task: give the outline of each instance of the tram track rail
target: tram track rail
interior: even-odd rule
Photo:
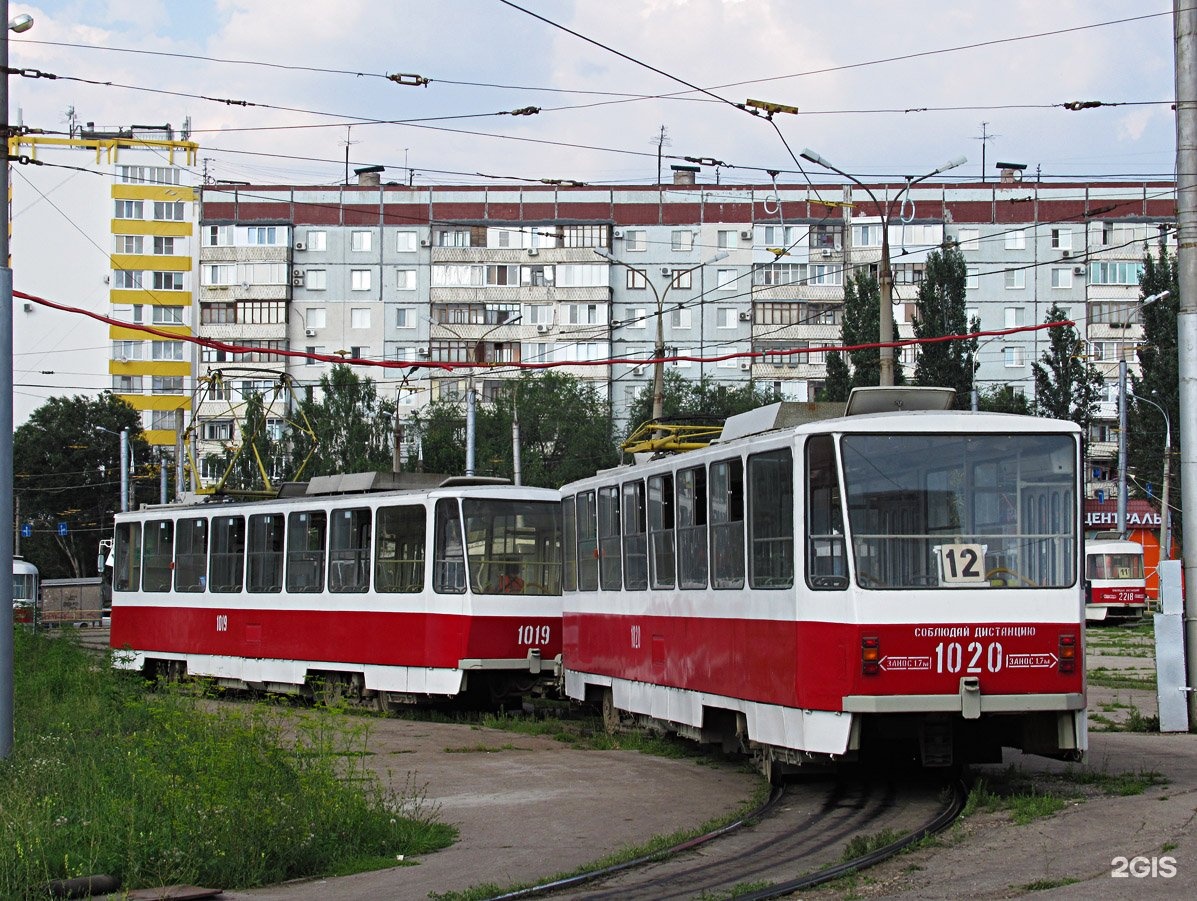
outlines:
[[[922,782],[914,786],[889,779],[840,780],[786,786],[782,791],[775,790],[765,805],[732,824],[677,845],[615,865],[491,897],[488,901],[500,901],[557,895],[596,901],[619,899],[689,899],[713,892],[736,892],[737,899],[772,899],[820,885],[875,865],[951,825],[962,811],[967,791],[962,783]],[[839,856],[853,839],[876,834],[878,824],[908,822],[904,814],[913,806],[921,810],[919,817],[896,832],[883,846],[841,861]]]

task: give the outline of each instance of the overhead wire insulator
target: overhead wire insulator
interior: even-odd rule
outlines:
[[[797,115],[799,111],[798,107],[759,100],[750,99],[745,100],[745,106],[753,108],[764,112],[770,117],[776,113],[784,113]]]
[[[1075,101],[1067,102],[1062,104],[1063,108],[1072,111],[1078,111],[1086,109],[1097,108],[1106,105],[1103,101],[1090,100],[1092,101]]]
[[[404,73],[396,73],[385,76],[390,80],[398,84],[408,86],[427,86],[430,82],[429,78],[414,74]]]
[[[510,111],[509,115],[516,116],[529,116],[538,114],[541,112],[541,108],[534,106],[528,106]]]

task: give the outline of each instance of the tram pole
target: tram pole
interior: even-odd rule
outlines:
[[[1178,235],[1177,262],[1179,297],[1177,332],[1179,378],[1181,509],[1190,512],[1183,520],[1182,537],[1186,589],[1184,603],[1189,720],[1197,723],[1197,653],[1197,8],[1187,0],[1174,0],[1174,18],[1177,172],[1176,190]]]

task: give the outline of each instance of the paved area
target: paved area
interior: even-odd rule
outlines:
[[[654,837],[692,828],[733,811],[752,798],[761,784],[759,775],[740,767],[654,757],[634,752],[577,750],[554,740],[467,726],[385,719],[371,722],[370,746],[375,770],[400,790],[410,777],[424,791],[427,803],[461,831],[458,843],[418,860],[415,865],[330,880],[301,882],[265,889],[223,893],[223,898],[262,901],[346,901],[358,899],[425,899],[432,892],[460,891],[486,882],[500,887],[546,879]]]

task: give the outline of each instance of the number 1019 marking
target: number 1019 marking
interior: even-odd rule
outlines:
[[[544,645],[549,643],[551,635],[551,627],[548,625],[524,625],[518,627],[517,644],[530,646],[535,645]]]

